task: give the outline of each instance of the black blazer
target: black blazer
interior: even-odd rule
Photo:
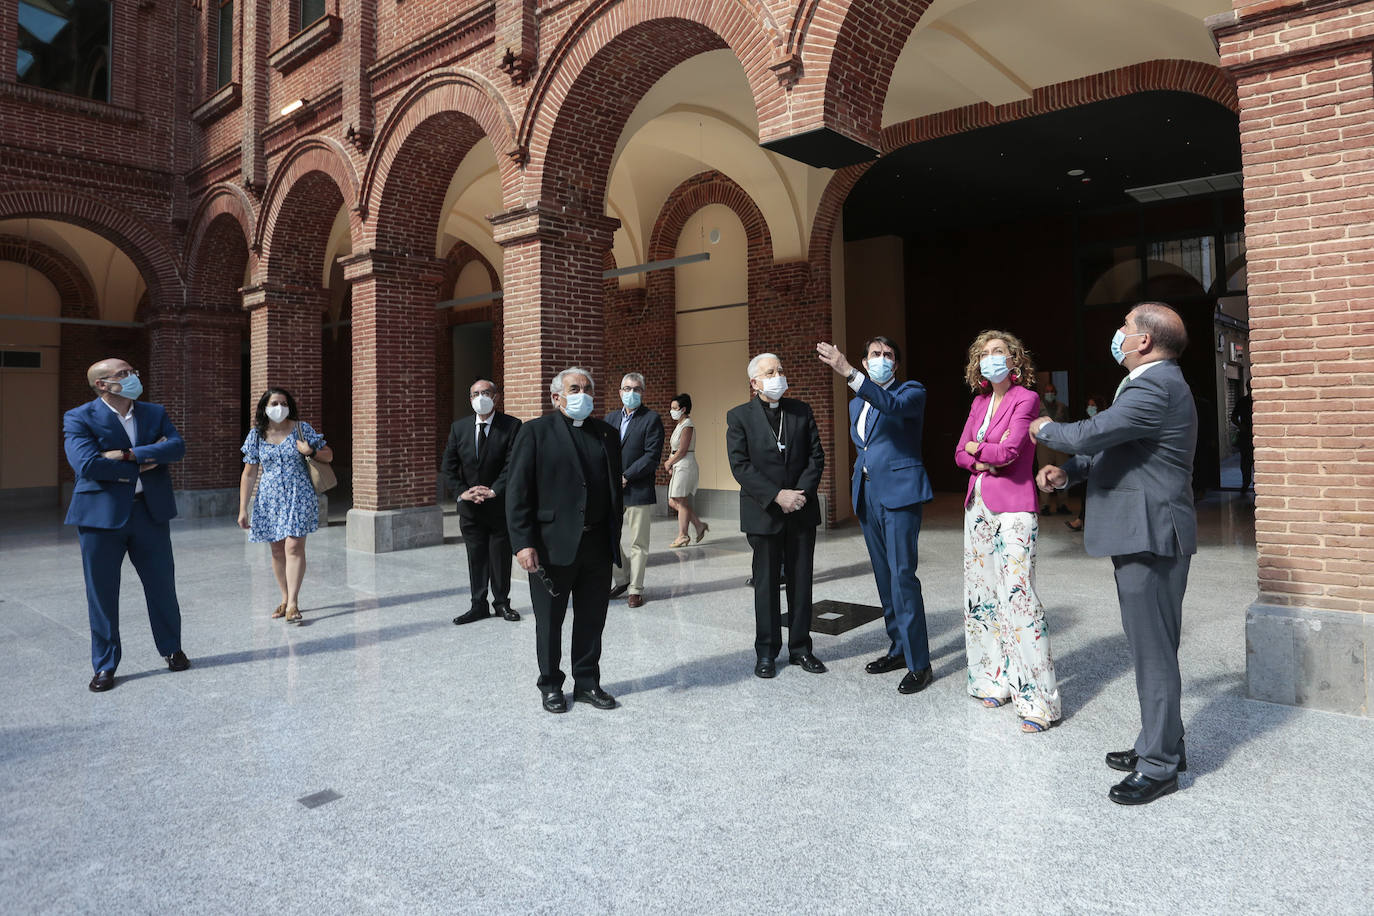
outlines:
[[[821,520],[817,490],[823,472],[825,460],[820,434],[811,409],[805,402],[789,398],[781,398],[784,452],[778,449],[778,442],[764,413],[768,408],[760,398],[749,401],[727,412],[727,447],[732,473],[740,485],[740,529],[747,534],[774,534],[782,532],[784,523],[818,526]],[[806,494],[806,504],[794,513],[785,514],[774,500],[781,489],[800,489]]]
[[[508,467],[506,513],[512,552],[534,546],[543,563],[564,567],[574,564],[582,537],[587,498],[586,483],[569,425],[561,412],[555,411],[526,422],[517,434]],[[619,539],[624,514],[620,481],[622,469],[618,430],[590,416],[586,421],[602,438],[607,458],[611,506],[605,533],[607,554],[616,565],[620,565]]]
[[[456,501],[459,515],[470,520],[480,520],[497,527],[504,527],[505,495],[510,454],[522,421],[496,410],[492,415],[486,444],[481,462],[477,461],[475,443],[475,417],[468,416],[452,424],[442,463],[442,474],[447,483],[450,494]],[[475,485],[488,486],[496,492],[496,497],[479,505],[460,499],[461,494]]]
[[[664,428],[660,415],[642,405],[632,414],[626,435],[620,446],[624,470],[622,475],[627,479],[623,503],[627,506],[656,505],[655,477],[662,455],[664,440]],[[605,417],[605,422],[613,428],[618,440],[623,411],[618,409]]]

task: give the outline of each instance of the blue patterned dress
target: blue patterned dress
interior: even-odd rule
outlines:
[[[304,421],[297,421],[292,433],[280,443],[273,445],[261,438],[255,426],[251,429],[241,449],[244,464],[259,464],[261,468],[251,517],[250,542],[276,542],[288,537],[303,537],[318,530],[319,502],[303,458],[295,446],[301,437],[317,450],[327,446],[326,440]]]

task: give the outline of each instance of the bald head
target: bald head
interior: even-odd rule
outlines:
[[[87,372],[88,383],[93,389],[97,389],[97,382],[123,371],[132,369],[131,365],[123,359],[115,358],[106,358],[90,366]]]
[[[1145,302],[1136,306],[1127,316],[1127,322],[1134,325],[1137,332],[1150,335],[1150,352],[1161,359],[1176,359],[1188,345],[1187,333],[1181,316],[1170,306],[1157,302]]]

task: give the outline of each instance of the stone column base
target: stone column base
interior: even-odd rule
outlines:
[[[443,544],[443,512],[438,505],[394,510],[373,510],[351,509],[347,512],[346,545],[348,549],[372,553],[381,553]]]
[[[1367,717],[1374,708],[1374,677],[1371,673],[1371,649],[1374,645],[1374,614],[1255,604],[1248,609],[1246,621],[1247,695],[1252,699]]]
[[[178,517],[182,519],[227,516],[236,516],[238,511],[239,487],[193,490],[176,490],[174,496]]]

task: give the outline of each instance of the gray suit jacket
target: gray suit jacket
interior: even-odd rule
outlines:
[[[1053,449],[1075,455],[1063,466],[1071,484],[1087,478],[1087,504],[1085,522],[1085,550],[1091,556],[1117,556],[1146,552],[1166,557],[1196,554],[1196,520],[1191,487],[1193,461],[1197,435],[1197,414],[1192,394],[1175,360],[1161,362],[1127,383],[1109,409],[1078,423],[1053,423],[1042,429],[1038,440]]]

